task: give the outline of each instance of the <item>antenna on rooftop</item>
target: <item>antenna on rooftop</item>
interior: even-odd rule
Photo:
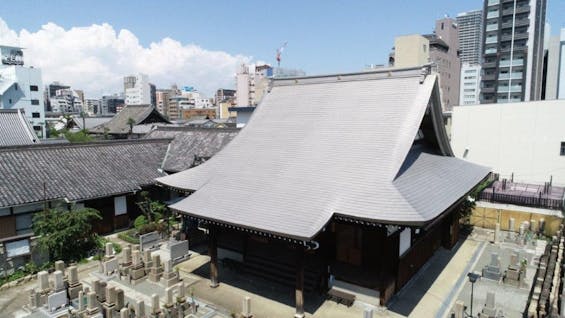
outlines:
[[[278,49],[277,50],[276,54],[277,66],[280,68],[281,55],[283,51],[287,44],[287,42],[283,42],[285,43]]]

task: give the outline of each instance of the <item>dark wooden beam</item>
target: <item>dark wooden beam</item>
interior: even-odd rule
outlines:
[[[208,251],[210,258],[210,287],[214,288],[218,287],[219,283],[218,274],[218,270],[217,247],[217,234],[215,226],[210,225],[208,229],[209,233],[209,246]]]
[[[294,316],[296,318],[301,318],[305,317],[304,310],[304,246],[296,246],[296,279],[295,296],[296,312]]]

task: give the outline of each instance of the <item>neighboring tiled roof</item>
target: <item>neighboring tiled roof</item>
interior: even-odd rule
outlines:
[[[146,138],[173,138],[163,168],[165,171],[174,172],[182,171],[193,167],[203,161],[207,160],[213,156],[231,141],[238,133],[240,129],[230,128],[200,128],[178,127],[159,127],[148,134]]]
[[[154,183],[154,179],[165,174],[159,171],[166,153],[170,139],[111,141],[79,144],[62,144],[9,147],[0,149],[0,207],[14,206],[47,200],[64,199],[71,201],[76,201],[131,192],[137,190],[142,186]],[[43,188],[44,182],[46,187],[45,198]]]
[[[87,131],[97,126],[101,125],[110,121],[113,117],[85,117],[84,120]],[[73,121],[77,127],[81,130],[84,129],[83,124],[83,118],[79,116],[80,117],[75,117],[74,116]]]
[[[129,133],[130,129],[128,122],[130,118],[133,119],[133,125],[156,123],[170,123],[167,119],[162,116],[152,105],[129,105],[125,107],[109,121],[101,125],[95,127],[90,130],[90,133],[103,134],[106,127],[108,134],[112,134],[125,135]]]
[[[489,169],[453,158],[442,121],[437,75],[419,68],[383,69],[369,72],[274,80],[271,91],[266,94],[247,125],[237,137],[207,162],[197,167],[158,179],[162,185],[196,192],[181,201],[169,206],[174,210],[211,221],[301,240],[311,240],[335,216],[356,220],[414,226],[424,226],[439,216],[462,198],[489,173]],[[424,119],[425,141],[434,145],[434,155],[412,146]]]
[[[10,110],[0,109],[0,147],[34,144],[39,142],[39,140],[25,116],[22,109],[8,109]]]

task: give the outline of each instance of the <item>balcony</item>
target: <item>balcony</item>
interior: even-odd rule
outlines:
[[[495,80],[495,74],[486,74],[482,76],[482,80],[484,81]]]
[[[500,0],[489,0],[488,2],[488,6],[492,6],[500,4]]]
[[[519,183],[514,183],[509,180],[498,180],[482,191],[478,196],[478,200],[492,202],[504,203],[525,206],[535,207],[556,210],[563,210],[564,206],[563,198],[565,191],[564,187]]]
[[[491,11],[487,13],[487,19],[494,18],[498,18],[499,16],[499,11]]]
[[[492,44],[497,43],[498,39],[497,35],[492,37],[487,37],[485,40],[485,44]]]
[[[523,75],[523,73],[521,72],[514,72],[510,74],[506,73],[502,74],[499,74],[498,79],[498,80],[521,79],[522,79]]]
[[[517,93],[522,92],[522,86],[517,85],[513,85],[511,86],[499,86],[497,90],[497,93],[506,93],[510,92],[513,93]]]
[[[482,68],[484,69],[491,68],[496,68],[497,64],[495,60],[494,62],[485,62],[482,64]]]
[[[493,87],[484,87],[482,88],[481,89],[481,93],[493,93],[495,92],[495,88]]]
[[[499,66],[502,67],[508,67],[512,65],[513,66],[523,66],[523,59],[516,59],[512,61],[508,60],[506,60],[500,61]]]
[[[489,48],[485,50],[485,54],[496,54],[497,52],[497,48]]]
[[[498,30],[498,24],[490,24],[486,26],[486,30],[487,32],[490,31],[494,31]]]

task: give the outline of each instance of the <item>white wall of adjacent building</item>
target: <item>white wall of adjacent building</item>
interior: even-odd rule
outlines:
[[[478,164],[490,167],[504,178],[508,178],[514,173],[514,180],[520,182],[541,183],[549,181],[552,176],[555,185],[565,185],[565,126],[563,122],[565,115],[565,100],[555,100],[501,104],[487,104],[471,106],[458,106],[453,109],[451,135],[451,143],[455,156]]]

